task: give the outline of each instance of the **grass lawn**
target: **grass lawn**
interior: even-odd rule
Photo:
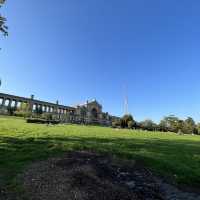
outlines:
[[[117,130],[109,128],[91,126],[69,125],[62,125],[50,126],[35,124],[28,124],[22,119],[7,117],[0,117],[0,180],[5,184],[12,184],[17,173],[21,172],[31,161],[42,160],[48,157],[63,153],[69,150],[76,150],[87,149],[94,150],[98,152],[107,152],[124,158],[141,160],[148,166],[160,174],[175,178],[178,183],[186,184],[196,186],[200,186],[200,136],[185,135],[181,136],[171,133],[150,132],[126,130]]]

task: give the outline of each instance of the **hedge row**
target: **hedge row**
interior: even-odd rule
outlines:
[[[48,124],[58,124],[61,122],[57,120],[49,120],[37,118],[28,118],[27,121],[27,123],[33,123]]]

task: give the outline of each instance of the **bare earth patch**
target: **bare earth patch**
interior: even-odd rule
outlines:
[[[188,193],[181,191],[173,186],[166,183],[152,174],[149,170],[134,162],[117,160],[107,156],[105,156],[90,152],[80,151],[82,152],[73,152],[65,154],[65,156],[58,158],[52,158],[45,161],[34,163],[20,176],[20,181],[21,181],[25,191],[30,200],[180,200],[196,200],[200,199],[199,195],[192,193]]]

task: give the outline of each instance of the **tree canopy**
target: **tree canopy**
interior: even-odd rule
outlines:
[[[7,36],[8,34],[8,28],[5,23],[6,22],[6,18],[1,15],[1,12],[0,14],[0,32],[2,32],[4,36]],[[3,4],[4,4],[6,0],[0,0],[0,8],[1,8]]]
[[[139,122],[138,122],[134,120],[132,115],[128,114],[130,115],[125,115],[119,120],[121,121],[116,121],[113,123],[113,127],[117,127],[135,129],[139,129],[149,131],[157,131],[170,132],[174,132],[180,134],[200,134],[200,123],[196,124],[193,118],[189,117],[188,118],[184,120],[179,118],[174,115],[170,115],[165,117],[161,120],[159,124],[157,124],[150,119],[147,119],[143,121]]]
[[[133,116],[129,114],[124,115],[121,119],[121,121],[120,124],[121,122],[121,127],[124,128],[129,128],[127,127],[131,125],[129,123],[129,125],[127,124],[131,121],[132,122],[134,122]]]
[[[140,128],[144,129],[142,130],[147,130],[151,131],[156,130],[157,126],[152,120],[148,119],[145,120],[141,122],[140,123]]]

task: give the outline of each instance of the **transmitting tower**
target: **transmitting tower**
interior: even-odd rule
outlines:
[[[124,88],[124,114],[127,115],[128,113],[128,98],[127,94],[126,85]]]

